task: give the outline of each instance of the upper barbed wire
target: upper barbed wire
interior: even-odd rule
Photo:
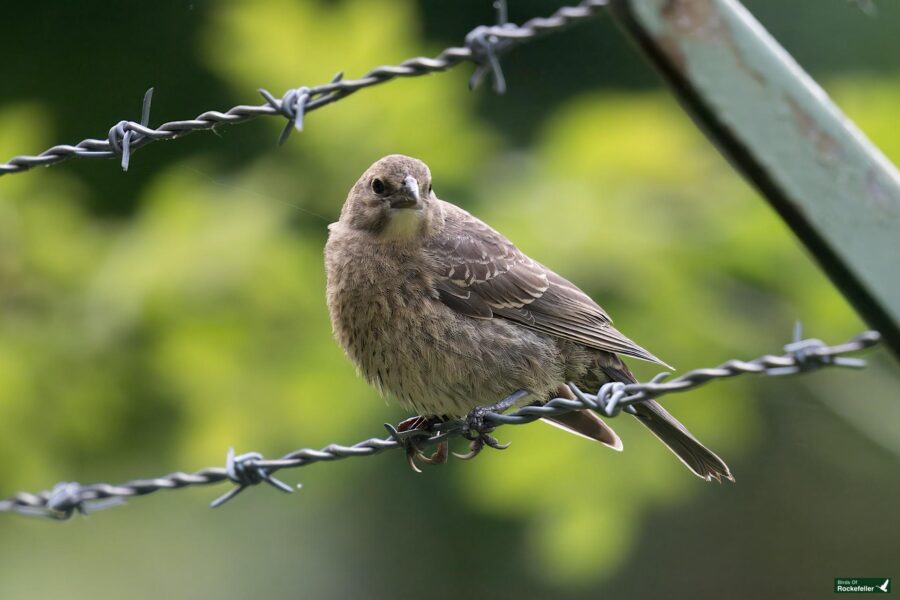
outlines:
[[[598,15],[609,0],[584,0],[577,5],[562,7],[550,16],[533,18],[520,26],[508,23],[476,27],[466,37],[464,46],[446,48],[433,58],[416,57],[393,66],[379,66],[357,79],[345,80],[340,72],[328,83],[312,87],[302,86],[288,91],[279,100],[263,89],[259,90],[267,102],[261,105],[238,105],[224,112],[206,111],[189,120],[171,121],[154,128],[148,126],[151,90],[145,95],[141,121],[120,121],[109,130],[106,139],[87,138],[74,145],[63,144],[54,146],[36,155],[20,155],[0,164],[0,175],[25,171],[37,166],[50,166],[71,158],[120,158],[122,169],[127,170],[132,152],[155,141],[176,139],[197,131],[209,130],[223,124],[236,125],[260,116],[284,116],[289,122],[279,139],[282,143],[293,128],[302,129],[305,114],[342,99],[362,89],[403,77],[414,77],[448,70],[464,62],[472,62],[478,66],[470,81],[470,87],[475,87],[487,74],[493,74],[495,91],[505,92],[505,81],[501,72],[498,57],[516,45]],[[501,19],[505,19],[505,11],[501,10]]]
[[[317,462],[376,455],[388,450],[407,448],[412,441],[418,448],[469,434],[466,420],[453,420],[434,424],[430,428],[399,432],[392,425],[386,425],[390,434],[388,438],[371,438],[349,446],[331,444],[320,449],[299,449],[278,459],[266,459],[259,453],[252,452],[235,456],[234,450],[229,450],[225,467],[209,467],[193,473],[175,472],[158,478],[133,480],[117,485],[102,483],[83,486],[74,482],[60,482],[50,490],[34,493],[22,492],[0,501],[0,511],[65,520],[77,512],[85,514],[123,503],[125,499],[168,489],[232,482],[234,487],[211,503],[213,507],[220,506],[248,487],[264,482],[284,492],[294,491],[291,486],[273,477],[276,471],[306,466]],[[715,367],[689,371],[668,381],[663,381],[669,374],[664,372],[646,383],[623,384],[618,382],[606,384],[595,394],[586,393],[571,385],[577,399],[556,398],[542,405],[528,405],[509,414],[484,413],[484,423],[493,429],[503,425],[523,425],[548,416],[556,416],[573,411],[591,409],[612,417],[631,409],[631,405],[672,393],[688,391],[711,381],[748,374],[783,376],[829,367],[863,368],[865,360],[844,355],[876,346],[882,337],[875,331],[863,332],[844,344],[829,346],[817,339],[801,339],[798,325],[792,342],[786,345],[782,355],[765,355],[751,361],[729,360]]]

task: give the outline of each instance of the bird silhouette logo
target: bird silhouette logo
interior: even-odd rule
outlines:
[[[881,591],[886,593],[889,591],[890,579],[888,579],[890,578],[886,579],[882,585],[876,587],[881,590]]]

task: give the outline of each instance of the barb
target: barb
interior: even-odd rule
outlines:
[[[503,42],[494,32],[498,28],[510,31],[517,27],[513,24],[508,22],[508,10],[506,0],[495,0],[494,7],[497,11],[497,24],[495,28],[484,26],[478,27],[470,32],[466,37],[466,44],[473,52],[475,62],[479,65],[474,72],[469,81],[469,90],[474,90],[488,73],[492,73],[494,82],[494,91],[499,94],[504,94],[506,90],[506,84],[499,59],[499,53],[504,49]]]
[[[120,157],[122,170],[127,171],[129,166],[131,150],[131,140],[136,136],[140,136],[144,131],[148,131],[149,115],[154,88],[150,87],[145,93],[142,106],[142,115],[140,123],[136,123],[129,121],[121,121],[110,129],[108,135],[108,141],[113,155]]]
[[[74,145],[56,145],[37,155],[17,156],[0,165],[0,175],[21,172],[37,166],[50,166],[74,157],[91,158],[120,157],[123,169],[127,170],[131,153],[155,141],[176,139],[197,131],[210,130],[222,124],[236,125],[260,116],[283,116],[289,120],[279,139],[282,144],[292,129],[302,130],[304,115],[348,96],[362,89],[403,77],[414,77],[448,70],[464,62],[473,62],[477,67],[470,84],[473,88],[489,73],[493,73],[495,90],[502,93],[505,89],[505,82],[499,64],[499,56],[517,45],[598,15],[609,0],[584,0],[575,6],[562,7],[549,17],[532,19],[520,26],[506,23],[492,27],[480,26],[468,34],[464,46],[446,48],[434,58],[420,57],[410,59],[394,66],[379,66],[356,80],[344,80],[340,74],[328,83],[312,87],[297,87],[278,99],[265,90],[260,90],[267,103],[260,105],[238,105],[224,112],[206,111],[189,120],[167,122],[156,128],[148,127],[150,91],[146,97],[141,122],[121,121],[111,128],[106,140],[88,138]],[[498,4],[499,18],[505,22],[505,4]]]
[[[160,490],[221,483],[230,480],[236,487],[211,503],[213,507],[220,506],[248,487],[263,481],[282,491],[290,492],[293,488],[271,476],[278,470],[303,467],[317,462],[372,456],[390,450],[408,447],[413,438],[419,447],[466,435],[466,421],[456,420],[436,424],[429,430],[416,429],[402,432],[387,424],[388,438],[371,438],[350,446],[332,444],[320,449],[299,449],[275,460],[268,460],[258,453],[247,453],[236,457],[233,449],[228,451],[226,467],[211,467],[192,473],[177,472],[153,479],[134,480],[117,485],[102,483],[84,486],[74,483],[61,482],[51,490],[35,494],[23,492],[0,501],[0,511],[65,520],[76,512],[85,513],[123,503],[127,498],[146,495]],[[509,414],[485,413],[484,422],[491,426],[526,424],[547,416],[555,416],[576,410],[593,409],[615,418],[621,411],[631,412],[633,404],[657,398],[666,394],[687,391],[711,381],[747,374],[781,376],[806,372],[826,367],[863,368],[864,360],[843,356],[875,346],[881,339],[877,331],[865,331],[844,344],[828,346],[820,340],[799,338],[800,330],[798,325],[793,342],[786,345],[784,355],[765,355],[751,361],[730,360],[715,367],[690,371],[669,381],[663,381],[669,374],[664,372],[646,383],[625,384],[617,383],[606,384],[595,394],[586,393],[572,386],[577,399],[556,398],[542,405],[527,406]]]

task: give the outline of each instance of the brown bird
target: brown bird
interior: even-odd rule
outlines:
[[[404,155],[389,155],[374,163],[353,186],[343,206],[339,221],[330,225],[325,254],[327,301],[335,336],[358,370],[381,393],[392,393],[404,407],[428,418],[458,418],[508,397],[517,400],[516,404],[541,403],[558,396],[574,397],[566,382],[591,390],[611,381],[631,383],[636,380],[619,355],[665,364],[615,329],[608,314],[577,286],[525,255],[508,239],[461,208],[436,197],[427,165]],[[664,442],[691,471],[705,480],[734,480],[726,464],[656,402],[636,403],[634,416]],[[552,419],[558,426],[621,451],[622,443],[613,430],[592,411],[578,411]]]

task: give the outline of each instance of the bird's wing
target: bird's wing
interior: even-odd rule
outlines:
[[[665,365],[662,361],[636,344],[614,328],[608,314],[575,285],[528,257],[506,238],[481,221],[456,206],[442,202],[444,224],[439,233],[429,237],[426,248],[436,267],[436,286],[441,302],[457,312],[480,319],[503,318],[511,320],[531,329],[597,349],[631,356]]]

